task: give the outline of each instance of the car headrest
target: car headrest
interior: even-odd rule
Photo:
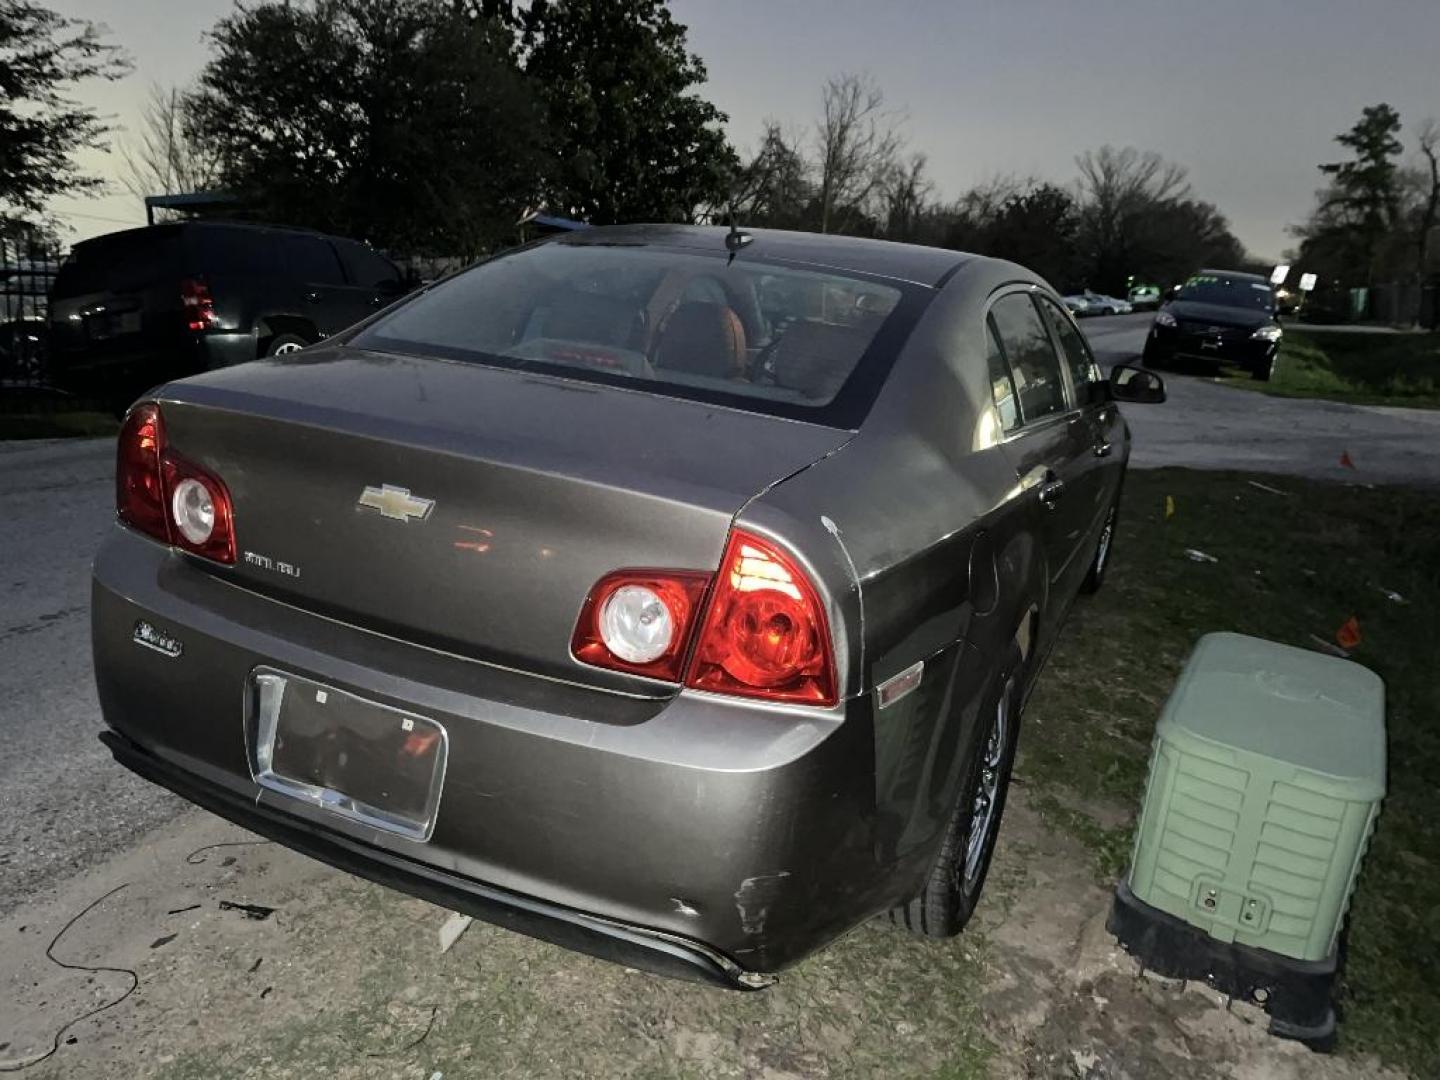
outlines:
[[[652,360],[655,368],[724,379],[743,377],[747,365],[746,336],[740,319],[730,307],[720,303],[690,301],[678,305],[665,320],[659,331]]]
[[[806,320],[793,323],[786,328],[774,347],[771,360],[776,384],[783,388],[796,391],[811,399],[827,401],[834,397],[855,366],[870,341],[870,334],[845,325]]]

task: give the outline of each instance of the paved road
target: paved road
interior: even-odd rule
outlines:
[[[1278,397],[1218,384],[1208,378],[1164,372],[1170,400],[1163,406],[1134,406],[1124,409],[1133,434],[1132,464],[1138,467],[1183,466],[1211,469],[1240,469],[1373,484],[1400,483],[1440,487],[1440,410],[1387,408]],[[1081,324],[1103,366],[1137,361],[1153,315],[1137,315],[1087,320]],[[1348,453],[1355,470],[1340,466],[1341,455]]]
[[[92,676],[88,616],[90,559],[113,518],[113,447],[109,439],[32,444],[0,442],[0,748],[0,916],[47,884],[108,856],[136,834],[176,815],[184,804],[113,765],[96,738],[100,723]]]
[[[108,439],[37,444],[0,443],[0,747],[0,915],[69,874],[132,844],[134,837],[182,812],[186,805],[113,765],[95,737],[101,726],[93,688],[88,637],[88,572],[90,559],[113,515],[112,446]],[[1172,398],[1165,406],[1127,408],[1134,435],[1134,465],[1241,468],[1365,481],[1440,483],[1440,412],[1372,409],[1274,398],[1185,376],[1166,375]],[[1138,355],[1149,315],[1090,320],[1083,325],[1106,367]],[[1353,473],[1338,466],[1338,457],[1347,449],[1357,467]]]

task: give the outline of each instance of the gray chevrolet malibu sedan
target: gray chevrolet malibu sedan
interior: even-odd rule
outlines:
[[[118,519],[94,562],[93,641],[106,744],[124,766],[243,826],[345,870],[569,948],[672,975],[750,988],[877,913],[930,937],[953,935],[971,917],[995,842],[1025,699],[1077,593],[1101,585],[1130,441],[1115,400],[1163,401],[1159,377],[1122,366],[1106,382],[1057,295],[1035,275],[1007,262],[872,240],[652,225],[595,229],[518,249],[432,286],[318,347],[165,384],[131,408],[118,442]]]

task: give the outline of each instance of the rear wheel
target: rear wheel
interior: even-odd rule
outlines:
[[[1091,594],[1098,592],[1103,584],[1113,545],[1115,529],[1118,515],[1118,504],[1112,504],[1103,525],[1092,562],[1081,586],[1083,592]]]
[[[265,355],[270,356],[284,355],[299,351],[311,344],[308,340],[295,334],[280,334],[272,338],[268,344]]]
[[[910,901],[890,911],[891,921],[925,937],[949,938],[960,932],[971,918],[980,897],[998,835],[1017,745],[1020,717],[1019,673],[1021,666],[1020,652],[1013,646],[981,715],[983,728],[975,745],[954,815],[947,828],[937,859],[921,892]]]

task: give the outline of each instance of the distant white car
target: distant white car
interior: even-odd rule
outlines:
[[[1133,309],[1129,301],[1102,294],[1087,292],[1081,296],[1089,304],[1089,314],[1096,315],[1130,314]]]
[[[1085,297],[1078,295],[1068,295],[1062,297],[1062,301],[1071,314],[1078,318],[1092,313],[1089,303]]]
[[[1128,300],[1133,310],[1156,310],[1161,302],[1161,291],[1159,287],[1154,285],[1137,285],[1129,291]]]

